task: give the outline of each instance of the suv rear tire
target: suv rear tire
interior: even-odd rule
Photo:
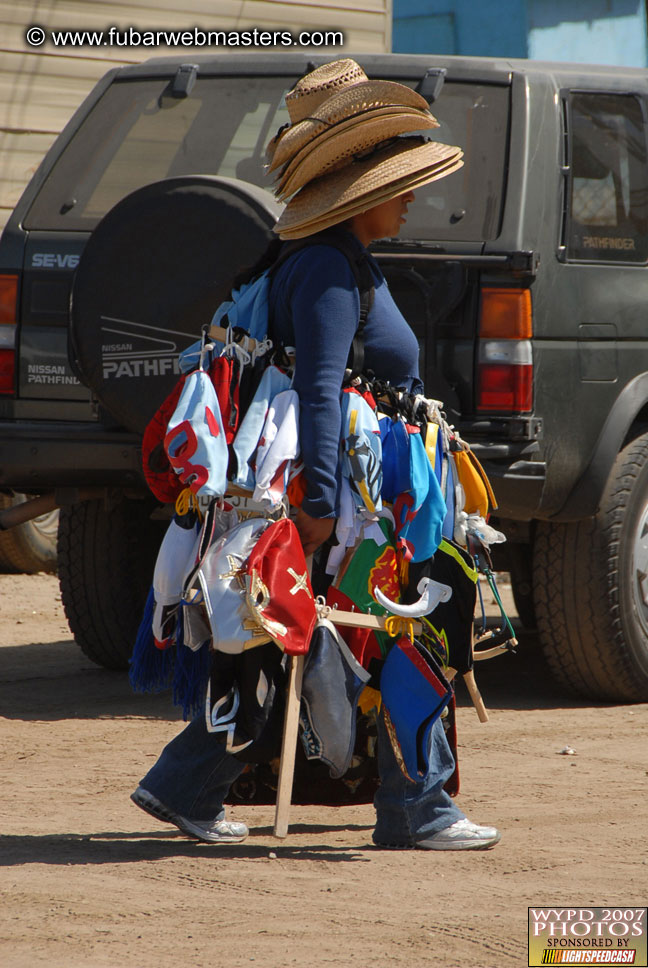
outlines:
[[[525,629],[532,630],[537,629],[537,619],[535,611],[533,592],[532,561],[532,546],[528,544],[510,543],[507,550],[510,570],[510,576],[513,599],[520,620]]]
[[[57,545],[58,511],[52,511],[39,517],[0,533],[0,571],[33,574],[40,572],[55,572],[57,565]],[[27,495],[21,494],[6,495],[0,493],[0,511],[23,503],[29,499]]]
[[[60,514],[58,548],[61,595],[68,622],[76,641],[86,656],[99,665],[109,669],[127,669],[152,578],[155,560],[164,531],[163,523],[150,520],[151,505],[148,501],[118,498],[114,500],[93,500],[62,508]]]
[[[571,691],[584,696],[609,701],[648,701],[648,434],[644,434],[625,447],[617,457],[605,489],[597,516],[567,524],[538,523],[534,548],[534,586],[536,614],[543,650],[555,677]]]

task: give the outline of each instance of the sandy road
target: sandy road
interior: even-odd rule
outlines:
[[[264,806],[232,811],[251,826],[251,837],[239,847],[217,848],[192,842],[137,810],[127,796],[163,746],[182,726],[167,697],[134,697],[124,676],[92,666],[71,641],[52,576],[0,576],[0,753],[3,779],[0,797],[0,964],[5,967],[97,968],[237,968],[255,963],[266,968],[290,966],[436,966],[440,968],[495,968],[527,965],[527,906],[646,905],[648,896],[647,706],[603,706],[565,700],[544,677],[531,634],[523,637],[519,654],[490,661],[479,669],[479,682],[492,719],[483,726],[462,692],[459,713],[462,789],[458,802],[473,820],[496,823],[503,832],[501,845],[486,853],[381,852],[371,846],[373,807],[293,809],[290,837],[280,843],[272,837],[273,808]],[[566,743],[576,750],[575,756],[559,755]]]

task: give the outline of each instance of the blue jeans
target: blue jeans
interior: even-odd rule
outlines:
[[[374,799],[377,818],[373,839],[378,844],[408,847],[465,817],[442,787],[454,770],[454,761],[439,719],[431,730],[429,755],[430,769],[425,781],[414,783],[404,777],[397,763],[381,717],[379,717],[377,752],[377,762],[381,782]],[[245,764],[226,751],[221,736],[207,731],[204,716],[200,715],[166,746],[157,762],[141,781],[143,787],[175,812],[195,821],[209,821],[225,818],[223,803],[231,785],[243,771]]]
[[[429,741],[429,770],[425,779],[419,782],[413,782],[405,778],[397,763],[382,717],[378,716],[377,762],[380,779],[380,785],[374,797],[377,820],[373,836],[374,842],[378,844],[406,847],[425,839],[465,817],[442,787],[454,771],[454,759],[446,738],[441,720],[437,719],[433,725]]]
[[[231,786],[243,771],[245,764],[226,751],[221,733],[208,733],[205,722],[205,715],[201,713],[165,747],[156,763],[141,781],[143,787],[176,813],[195,821],[211,821],[223,819],[225,815],[223,803]]]

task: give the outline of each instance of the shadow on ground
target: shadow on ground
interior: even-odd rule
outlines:
[[[133,694],[126,672],[109,671],[95,665],[84,656],[72,640],[54,643],[11,646],[0,649],[0,715],[10,719],[48,721],[75,718],[90,719],[106,717],[139,717],[168,720],[181,720],[181,711],[172,705],[170,691],[155,695]],[[518,626],[519,645],[515,654],[506,654],[475,663],[475,675],[487,707],[504,709],[569,708],[603,705],[565,695],[550,675],[541,652],[537,635]],[[460,706],[471,705],[465,685],[460,681],[457,686],[457,701]]]
[[[519,643],[514,653],[508,653],[475,663],[474,671],[478,686],[487,707],[512,710],[598,707],[610,705],[569,695],[552,676],[542,653],[537,634],[523,629],[518,624],[516,631]],[[464,683],[459,681],[456,688],[458,706],[468,706],[472,704]]]
[[[38,835],[0,835],[0,869],[28,864],[44,864],[56,866],[118,864],[163,860],[167,858],[211,856],[221,861],[267,860],[271,851],[280,859],[338,862],[370,861],[359,851],[364,851],[365,845],[359,849],[321,844],[305,846],[279,843],[270,847],[259,844],[211,845],[189,840],[173,828],[167,831],[111,832],[82,835],[73,833]],[[366,849],[374,849],[370,837],[371,827],[353,826],[296,824],[290,828],[291,836],[301,833],[311,834],[343,830],[367,831]],[[271,836],[271,827],[251,828],[251,834]]]
[[[155,695],[133,693],[126,671],[111,671],[98,666],[85,657],[72,639],[53,643],[6,646],[0,649],[0,715],[8,719],[46,721],[81,718],[85,719],[131,717],[140,717],[169,720],[182,718],[180,710],[172,705],[169,691]]]

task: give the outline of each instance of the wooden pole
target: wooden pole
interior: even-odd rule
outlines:
[[[291,801],[299,721],[302,683],[305,655],[291,656],[289,680],[287,691],[282,744],[274,826],[274,836],[278,838],[287,837]]]
[[[478,688],[473,671],[471,669],[462,676],[466,685],[472,701],[478,715],[480,722],[484,723],[489,721],[489,716]]]

